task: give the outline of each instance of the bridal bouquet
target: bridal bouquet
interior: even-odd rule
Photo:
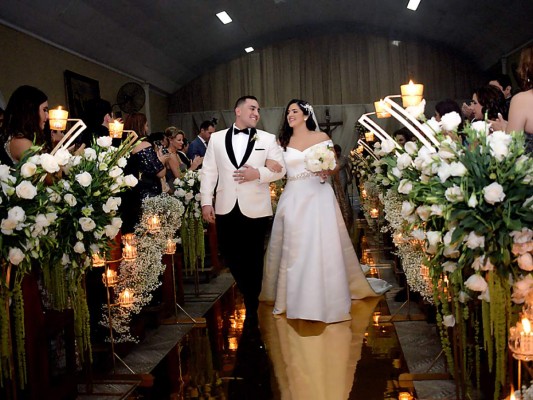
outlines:
[[[313,146],[306,152],[305,157],[305,161],[306,169],[312,172],[316,173],[329,170],[333,170],[336,165],[336,160],[334,151],[332,146],[330,142],[324,142]],[[321,176],[321,183],[326,182]]]

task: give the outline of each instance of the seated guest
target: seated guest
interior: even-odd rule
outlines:
[[[506,114],[508,114],[512,97],[512,85],[511,80],[509,76],[505,74],[498,74],[489,80],[488,84],[497,87],[503,94],[505,99],[506,109]]]

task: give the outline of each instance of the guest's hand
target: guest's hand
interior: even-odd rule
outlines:
[[[473,119],[475,115],[475,111],[471,105],[464,102],[462,105],[461,109],[464,117],[469,120],[471,120]]]
[[[203,157],[196,155],[192,161],[191,160],[191,165],[190,169],[193,171],[197,169],[202,163],[203,161]]]
[[[276,161],[271,159],[267,159],[265,162],[265,166],[272,172],[278,173],[282,171],[282,167],[281,164]]]
[[[203,206],[202,207],[202,215],[204,220],[209,223],[215,223],[215,215],[214,208],[210,205],[205,205]]]
[[[257,169],[246,164],[243,166],[238,170],[234,171],[233,178],[234,176],[234,180],[240,184],[258,179],[260,178],[260,174],[258,170]]]
[[[507,127],[508,122],[506,121],[500,113],[498,113],[498,119],[490,121],[491,125],[490,128],[490,132],[497,131],[501,131],[505,132]]]

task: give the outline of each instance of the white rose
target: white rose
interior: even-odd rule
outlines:
[[[469,300],[471,299],[469,295],[465,292],[464,291],[460,291],[459,294],[459,301],[464,304],[465,303]]]
[[[76,200],[75,196],[69,193],[67,193],[64,197],[65,202],[70,206],[73,207],[77,204],[77,200]]]
[[[391,172],[392,172],[392,175],[399,179],[402,177],[402,172],[399,168],[395,167],[394,167]]]
[[[529,242],[533,240],[533,230],[529,229],[530,228],[523,227],[521,231],[512,231],[509,235],[513,238],[513,242],[516,243],[525,243]]]
[[[26,219],[26,215],[24,210],[19,206],[15,206],[8,210],[8,218],[14,220],[18,222],[22,222]]]
[[[191,200],[193,198],[193,194],[191,192],[187,192],[185,195],[185,199],[187,202]]]
[[[112,239],[118,234],[119,230],[120,229],[112,225],[106,225],[105,228],[105,233],[108,238]]]
[[[531,253],[525,253],[521,255],[517,258],[518,265],[522,270],[528,271],[532,271],[533,269],[533,257]]]
[[[411,157],[408,153],[402,153],[397,159],[397,165],[398,169],[402,170],[410,166],[413,162],[413,161]]]
[[[499,161],[501,161],[507,157],[509,153],[509,146],[512,141],[512,137],[506,133],[501,131],[496,131],[486,138],[490,148],[490,153]]]
[[[90,185],[92,181],[92,177],[88,172],[84,172],[80,174],[78,174],[75,176],[76,180],[81,186],[86,187],[90,186]]]
[[[431,205],[431,215],[434,216],[442,216],[444,207],[442,205],[438,205],[435,204]]]
[[[111,146],[112,144],[112,138],[109,136],[102,136],[97,139],[97,144],[101,147],[102,147],[106,148]]]
[[[430,246],[435,246],[440,243],[442,242],[442,233],[438,231],[428,231],[426,234],[428,241],[428,242]]]
[[[454,272],[457,268],[457,264],[458,265],[456,262],[448,261],[442,265],[444,271],[450,273],[450,274]]]
[[[409,141],[404,145],[404,149],[408,154],[413,155],[417,153],[418,148],[415,142]]]
[[[85,248],[84,244],[80,241],[78,241],[74,246],[74,250],[76,253],[83,254],[85,252]]]
[[[1,230],[2,233],[6,235],[11,235],[17,226],[18,222],[12,219],[8,218],[9,219],[2,219],[0,226]]]
[[[477,234],[475,233],[477,232],[473,231],[469,233],[469,234],[465,239],[465,240],[467,247],[471,249],[482,248],[485,246],[485,237]]]
[[[97,155],[96,151],[92,148],[85,148],[84,151],[84,157],[89,161],[93,161],[97,159]]]
[[[124,168],[127,164],[127,159],[125,157],[121,157],[117,162],[117,165],[122,168]]]
[[[476,207],[478,203],[477,199],[474,192],[473,192],[468,201],[468,205],[470,208],[474,208]]]
[[[54,155],[54,157],[58,165],[62,166],[66,165],[69,161],[71,157],[70,153],[67,149],[61,148]]]
[[[452,111],[441,116],[441,122],[443,130],[448,131],[448,132],[455,131],[461,123],[462,119],[460,115],[456,112]]]
[[[113,217],[111,221],[111,225],[115,227],[116,228],[121,228],[123,222],[121,218],[117,217]]]
[[[417,119],[421,116],[423,116],[425,108],[426,103],[425,99],[421,99],[423,100],[417,105],[413,106],[409,106],[404,110],[408,113],[413,117]]]
[[[398,188],[398,192],[404,194],[409,194],[411,191],[413,187],[413,185],[410,181],[406,179],[402,179],[399,184]]]
[[[458,250],[457,246],[445,246],[443,253],[444,256],[448,258],[458,258],[460,255],[459,248]]]
[[[31,182],[27,181],[22,181],[16,188],[16,193],[19,198],[26,199],[33,199],[37,194],[37,190],[36,188]]]
[[[431,213],[431,207],[426,205],[421,205],[423,206],[419,206],[416,210],[417,215],[424,221],[427,221]]]
[[[82,157],[79,155],[74,155],[76,156],[72,156],[71,159],[70,163],[72,166],[76,166],[80,164],[82,160]]]
[[[426,233],[421,229],[415,229],[411,232],[411,236],[415,239],[420,240],[424,240],[426,237]]]
[[[404,218],[410,215],[414,212],[415,208],[414,204],[408,201],[404,201],[402,204],[402,207],[401,214]]]
[[[90,218],[86,217],[80,217],[79,220],[80,225],[83,231],[87,232],[92,230],[95,229],[96,225],[94,221]]]
[[[63,254],[61,260],[61,264],[65,266],[66,264],[67,266],[70,262],[70,258],[68,254],[64,253]]]
[[[483,188],[483,192],[485,201],[490,204],[495,204],[495,203],[503,201],[506,196],[504,192],[503,193],[503,188],[499,183],[495,182],[494,182],[489,185]]]
[[[472,268],[477,271],[490,271],[494,269],[494,265],[491,263],[490,258],[485,256],[486,255],[481,255],[483,256],[476,257],[472,265]]]
[[[138,179],[134,177],[134,176],[130,174],[130,175],[125,176],[124,181],[125,184],[129,187],[133,187],[137,185],[138,181]]]
[[[445,162],[444,162],[442,163],[441,163],[437,170],[437,174],[439,177],[441,182],[444,183],[451,175],[451,170],[450,165]]]
[[[53,173],[58,172],[60,168],[58,163],[56,159],[51,155],[47,153],[41,155],[40,160],[42,166],[45,171],[49,173]]]
[[[451,315],[445,315],[443,318],[443,325],[447,327],[452,327],[454,326],[456,321],[454,316],[450,314]]]
[[[396,142],[393,140],[387,139],[382,142],[382,146],[381,147],[384,153],[387,154],[391,153],[396,147]]]
[[[461,188],[454,184],[452,187],[448,188],[445,192],[445,196],[447,200],[453,203],[459,202],[464,200],[464,196],[462,192]]]
[[[470,276],[465,283],[465,286],[469,289],[475,291],[483,292],[488,288],[488,284],[482,276],[475,274],[471,276]]]
[[[33,176],[35,173],[37,169],[37,167],[34,163],[28,162],[26,162],[21,168],[21,174],[23,178],[27,178]]]
[[[452,176],[457,177],[461,177],[465,175],[466,175],[467,171],[466,167],[460,162],[452,162],[450,165],[450,171]]]
[[[0,179],[1,181],[5,181],[11,176],[10,173],[10,167],[6,165],[2,164],[0,164]]]
[[[116,166],[113,166],[109,172],[109,176],[113,178],[116,178],[122,175],[123,171],[120,167]]]
[[[478,299],[486,302],[490,302],[490,293],[488,289],[484,291],[478,297]]]
[[[24,258],[24,253],[18,248],[10,248],[8,257],[11,264],[16,265],[20,264],[20,262],[22,262]]]
[[[112,211],[117,211],[121,203],[121,198],[119,197],[110,197],[102,207],[104,211],[104,212],[108,213]]]
[[[488,134],[490,126],[491,125],[484,122],[486,121],[476,121],[471,124],[471,128],[476,131],[480,134]]]

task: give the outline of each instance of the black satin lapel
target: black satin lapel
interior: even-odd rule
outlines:
[[[248,140],[248,144],[244,155],[240,165],[239,164],[239,168],[246,163],[254,147],[255,143],[256,140],[252,140],[256,134],[256,128],[251,128]]]
[[[233,128],[232,126],[227,132],[226,134],[225,141],[226,150],[229,158],[232,163],[235,167],[237,169],[239,168],[236,160],[232,144],[232,140]]]

